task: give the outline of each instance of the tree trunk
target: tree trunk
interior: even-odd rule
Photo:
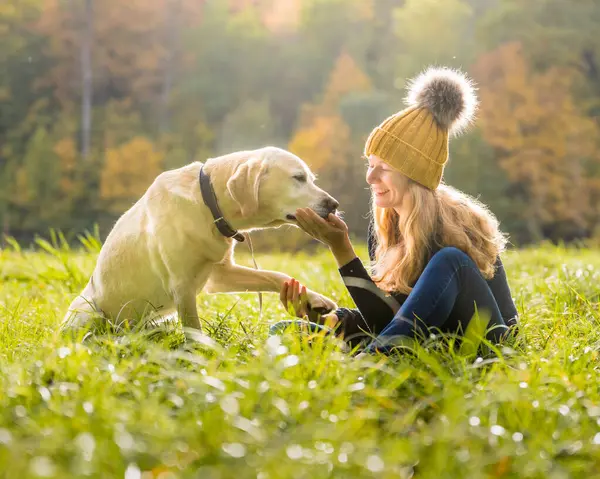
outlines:
[[[82,123],[81,154],[84,160],[88,159],[90,149],[92,122],[92,89],[93,85],[92,62],[92,51],[94,16],[93,7],[93,0],[84,0],[84,9],[82,26],[81,45],[81,57],[82,89]]]
[[[0,247],[4,247],[6,238],[10,235],[10,228],[8,208],[6,205],[2,216],[2,235],[0,243]]]
[[[165,27],[165,39],[166,53],[164,65],[164,69],[159,118],[159,130],[162,134],[169,130],[170,117],[169,103],[173,81],[175,64],[175,60],[177,49],[177,35],[181,5],[181,0],[168,0],[167,7]]]

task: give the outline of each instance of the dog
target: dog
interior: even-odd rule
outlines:
[[[334,198],[315,184],[315,177],[305,162],[291,152],[275,147],[265,147],[259,149],[232,153],[161,173],[137,202],[117,220],[101,249],[91,278],[79,296],[72,301],[61,325],[61,330],[89,329],[99,321],[129,321],[134,323],[144,318],[161,318],[177,312],[183,327],[202,330],[195,301],[198,293],[279,292],[284,281],[291,278],[287,275],[276,271],[256,270],[235,264],[233,254],[235,244],[243,239],[241,233],[257,229],[274,228],[287,224],[298,226],[294,214],[297,209],[310,207],[323,218],[336,211],[339,205]],[[308,289],[309,308],[327,313],[338,307],[332,300]]]

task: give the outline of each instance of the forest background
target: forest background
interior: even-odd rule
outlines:
[[[512,243],[518,246],[545,240],[556,242],[600,237],[600,38],[596,33],[600,20],[600,2],[593,0],[138,0],[4,0],[0,5],[0,234],[26,241],[59,228],[70,238],[97,225],[105,237],[116,218],[136,201],[161,171],[236,150],[276,144],[301,156],[319,176],[319,184],[338,198],[353,236],[364,240],[370,203],[361,153],[367,134],[387,116],[403,108],[406,80],[431,64],[462,68],[476,80],[481,103],[477,121],[467,134],[453,140],[445,181],[483,200],[499,218]],[[309,238],[296,229],[284,228],[259,237],[258,246],[264,249],[297,249],[309,244]]]

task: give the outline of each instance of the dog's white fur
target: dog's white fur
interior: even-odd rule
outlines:
[[[143,317],[161,317],[176,311],[185,327],[201,328],[195,299],[199,292],[218,293],[270,291],[278,292],[289,276],[278,272],[253,269],[237,265],[233,261],[234,240],[223,237],[214,224],[210,209],[203,203],[198,178],[202,163],[195,162],[186,166],[160,174],[139,201],[120,217],[104,243],[91,278],[82,292],[72,303],[63,321],[63,328],[89,328],[99,317],[117,322],[121,320],[136,321]],[[301,159],[287,151],[273,147],[237,152],[207,160],[204,169],[210,177],[219,205],[226,220],[241,232],[295,223],[287,215],[294,215],[297,208],[310,207],[324,217],[338,204],[331,196],[315,185],[313,174]],[[309,290],[309,305],[330,311],[336,308],[334,301]]]

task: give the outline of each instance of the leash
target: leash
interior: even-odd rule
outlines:
[[[247,240],[248,240],[247,243],[251,256],[255,269],[258,270],[260,269],[255,259],[252,241],[249,232],[248,232],[244,234]],[[259,301],[259,321],[262,320],[263,306],[263,301],[262,292],[258,291],[260,292],[257,292]]]

